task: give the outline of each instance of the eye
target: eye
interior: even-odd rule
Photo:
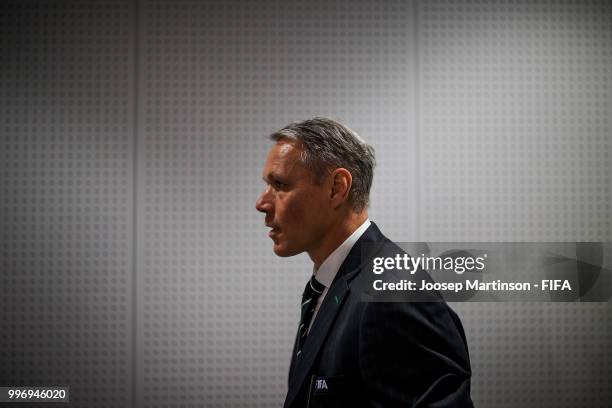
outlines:
[[[272,183],[273,187],[278,190],[283,188],[286,187],[287,184],[281,182],[277,180],[274,180]]]

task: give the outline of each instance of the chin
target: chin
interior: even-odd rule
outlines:
[[[290,257],[298,254],[304,251],[294,250],[281,246],[275,244],[273,247],[273,251],[277,256],[282,257]]]

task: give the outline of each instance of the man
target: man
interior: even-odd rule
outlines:
[[[326,118],[315,118],[298,123],[293,123],[271,135],[273,142],[262,174],[267,186],[255,205],[257,210],[265,214],[265,225],[269,228],[275,254],[286,257],[306,252],[314,263],[314,274],[307,284],[302,298],[301,317],[289,371],[289,386],[284,407],[459,407],[472,406],[470,395],[470,367],[466,340],[458,316],[443,302],[366,302],[363,298],[363,286],[357,283],[367,272],[361,250],[390,242],[369,219],[367,210],[375,160],[373,149],[353,131],[340,123]]]

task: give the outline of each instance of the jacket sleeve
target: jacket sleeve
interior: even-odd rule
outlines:
[[[470,395],[470,382],[471,372],[468,351],[464,333],[459,319],[445,302],[418,303],[398,302],[379,303],[371,302],[364,307],[359,329],[359,365],[370,407],[473,407]]]

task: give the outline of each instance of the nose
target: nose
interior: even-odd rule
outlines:
[[[271,212],[273,208],[273,204],[271,190],[270,186],[267,186],[266,188],[259,197],[256,202],[255,208],[259,211],[263,213],[267,213]]]

